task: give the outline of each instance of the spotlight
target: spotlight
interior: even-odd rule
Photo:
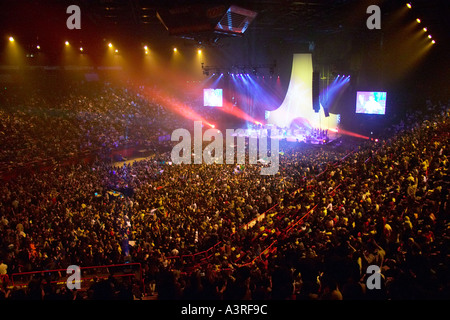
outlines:
[[[412,7],[410,3],[407,3],[406,5],[410,10]]]
[[[203,53],[202,52],[201,48],[200,50],[199,48],[197,52],[199,53],[197,54],[199,54]]]
[[[424,32],[427,32],[428,29],[425,27],[423,29]]]
[[[108,46],[110,48],[114,47],[113,46],[112,43],[109,43]]]
[[[427,35],[429,36],[427,37],[431,39],[433,37],[431,35]]]
[[[69,42],[67,41],[65,41],[65,45],[68,46],[69,46]]]
[[[212,128],[215,128],[215,125],[211,125]]]
[[[146,51],[148,50],[148,46],[146,44],[144,47],[145,52]]]
[[[83,52],[83,48],[81,46],[79,50],[81,51],[79,52]]]
[[[115,53],[118,53],[119,52],[117,48],[115,51]]]
[[[10,35],[9,40],[10,42],[14,42],[15,41],[13,37],[11,36]]]
[[[173,51],[176,52],[177,52],[177,48],[173,48]]]
[[[418,18],[415,20],[419,23],[421,23],[421,20]]]
[[[434,40],[431,41],[433,45],[434,44],[437,42]]]
[[[38,45],[35,47],[39,50],[40,50],[40,46]]]

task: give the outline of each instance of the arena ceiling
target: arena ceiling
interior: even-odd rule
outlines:
[[[293,35],[297,35],[304,30],[325,33],[337,32],[350,24],[352,16],[358,16],[365,15],[365,8],[372,3],[381,6],[384,14],[388,14],[399,6],[403,6],[409,1],[389,0],[384,1],[376,0],[306,0],[302,1],[290,0],[239,0],[233,1],[215,0],[211,1],[191,0],[83,0],[83,5],[90,8],[88,14],[99,23],[106,23],[118,25],[135,25],[139,26],[152,25],[161,25],[156,14],[160,8],[190,5],[196,3],[222,3],[228,5],[234,4],[257,12],[258,16],[250,28],[271,35],[275,34],[280,37],[288,38]],[[410,1],[413,5],[413,10],[425,20],[429,25],[440,29],[449,26],[448,17],[449,1],[443,0],[417,0]]]
[[[356,35],[365,33],[365,21],[368,16],[365,11],[368,5],[376,4],[381,7],[383,16],[387,16],[402,6],[406,5],[407,0],[305,0],[301,1],[289,0],[238,0],[234,1],[216,0],[73,0],[50,0],[46,1],[28,0],[18,0],[3,4],[0,19],[4,25],[3,30],[16,33],[20,32],[29,37],[44,37],[50,32],[57,35],[65,32],[64,27],[67,16],[64,9],[71,4],[78,4],[82,10],[82,15],[84,26],[88,25],[99,34],[106,33],[120,34],[125,37],[135,36],[143,38],[148,37],[160,37],[167,36],[167,32],[157,15],[158,11],[164,8],[170,8],[198,4],[209,4],[214,3],[227,5],[236,5],[256,12],[257,16],[250,24],[246,33],[269,39],[281,39],[287,42],[296,42],[309,41],[313,38],[345,31],[351,31]],[[449,25],[449,14],[450,0],[415,0],[411,2],[413,6],[411,16],[415,15],[425,21],[428,27],[435,35],[443,40],[448,35]],[[205,39],[205,33],[197,37]],[[209,40],[214,40],[212,35]]]

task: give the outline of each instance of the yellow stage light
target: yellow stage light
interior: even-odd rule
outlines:
[[[173,51],[176,52],[177,52],[177,48],[173,48]]]
[[[410,10],[412,7],[410,3],[407,3],[406,5]]]
[[[83,50],[83,48],[81,46],[79,50],[82,52]]]
[[[67,41],[65,41],[65,45],[68,46],[69,46],[69,42]]]
[[[11,36],[10,35],[9,40],[10,42],[14,42],[14,38]]]
[[[434,44],[437,42],[434,40],[431,41],[433,45]]]
[[[415,20],[419,23],[421,23],[421,20],[418,18]]]
[[[427,32],[428,29],[425,27],[423,29],[424,32]]]
[[[35,47],[39,50],[40,50],[40,46],[38,45]]]
[[[148,50],[148,46],[145,45],[144,48],[145,52],[146,51]]]
[[[112,48],[113,44],[112,46],[112,43],[109,43],[108,46],[110,48]]]
[[[199,53],[197,54],[199,54],[203,53],[202,52],[201,48],[200,50],[199,48],[197,52]]]
[[[117,50],[116,48],[115,53],[118,53],[118,49]]]
[[[427,35],[429,36],[427,37],[431,39],[433,37],[431,35]]]

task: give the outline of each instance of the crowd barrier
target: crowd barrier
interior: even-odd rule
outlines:
[[[128,264],[104,266],[85,267],[81,267],[82,272],[84,270],[86,275],[82,277],[81,283],[85,286],[91,284],[94,278],[107,278],[111,275],[114,277],[134,277],[142,282],[142,286],[144,290],[141,266],[139,263],[130,263]],[[65,268],[58,270],[52,270],[17,273],[13,274],[9,280],[11,286],[26,286],[33,277],[37,275],[51,279],[50,281],[59,285],[66,284],[67,277]],[[220,241],[208,249],[203,251],[191,254],[185,255],[167,256],[166,259],[173,260],[181,260],[187,268],[187,270],[194,270],[199,266],[208,261],[216,252],[222,241]],[[269,246],[262,250],[260,254],[251,261],[240,265],[235,263],[236,266],[252,265],[256,260],[261,259],[274,251],[274,247],[278,240],[273,240]],[[245,225],[240,227],[247,230],[253,227],[259,222],[264,221],[268,213],[277,207],[280,204],[278,203],[273,206]],[[281,232],[285,235],[299,225],[313,212],[317,205],[316,205],[296,221]],[[129,272],[110,272],[117,267],[129,268],[134,265],[139,265],[139,273]],[[316,179],[327,172],[329,167],[315,176]],[[290,193],[294,195],[305,187],[301,187]],[[355,151],[352,151],[340,160],[343,161]],[[336,191],[340,187],[340,183],[336,188],[329,192],[330,194]],[[299,211],[298,209],[291,218],[295,218]],[[103,270],[103,273],[96,273],[99,269]],[[339,162],[333,164],[330,166],[338,166]],[[303,177],[302,182],[307,178]],[[306,185],[307,189],[310,186]]]
[[[216,247],[220,245],[223,241],[219,241],[217,244],[205,251],[203,251],[195,254],[166,257],[169,259],[184,259],[189,258],[193,265],[186,271],[194,270],[208,261],[208,259],[214,255]],[[266,258],[276,250],[277,239],[275,239],[265,248],[261,250],[261,253],[249,262],[241,264],[237,263],[243,258],[242,256],[233,262],[234,267],[240,267],[252,265],[258,260],[264,261]],[[280,238],[286,237],[288,233],[302,224],[308,217],[308,216],[314,212],[318,205],[316,204],[297,220],[293,223],[288,225],[278,236]],[[242,228],[249,229],[249,224],[252,228],[256,223],[255,221],[263,221],[267,213],[277,207],[280,204],[276,204],[267,210],[249,223],[244,225]],[[328,194],[333,194],[336,190],[340,188],[341,184],[338,184],[335,188],[328,192]],[[259,232],[254,239],[260,237],[266,231]],[[290,218],[295,218],[299,212],[298,209]],[[196,264],[195,262],[195,257],[202,257]],[[303,188],[299,188],[290,194],[294,194]],[[227,270],[231,268],[222,268],[219,270]],[[210,255],[206,253],[211,252]]]
[[[145,293],[144,279],[143,278],[141,263],[126,263],[124,264],[117,264],[101,266],[90,266],[80,267],[81,274],[80,277],[81,290],[87,290],[94,283],[95,279],[106,279],[111,276],[119,281],[124,278],[133,279],[139,283],[144,293]],[[11,274],[9,278],[5,279],[9,288],[19,287],[26,287],[33,280],[44,280],[57,286],[67,286],[67,280],[69,276],[66,269],[55,269],[53,270],[47,270],[15,273]]]
[[[171,256],[167,256],[166,259],[178,259],[193,262],[195,262],[195,259],[199,259],[201,261],[207,259],[212,256],[215,252],[216,248],[223,242],[219,241],[218,243],[206,250],[199,252],[191,254],[183,255]]]
[[[208,261],[208,259],[214,255],[218,246],[223,242],[219,241],[218,243],[206,250],[198,253],[187,255],[171,256],[165,257],[170,260],[175,259],[180,259],[186,261],[190,264],[190,268],[188,270],[197,268]],[[263,222],[268,213],[278,207],[280,203],[278,203],[273,206],[249,222],[240,227],[246,230],[248,230],[253,227],[259,222]],[[278,242],[275,239],[269,246],[262,250],[260,254],[250,262],[243,264],[234,263],[235,266],[244,266],[253,264],[257,260],[262,258],[276,249],[270,250]],[[318,206],[316,205],[312,208],[298,220],[293,224],[286,228],[282,233],[290,232],[293,228],[299,226],[313,211]],[[329,166],[324,170],[316,175],[315,174],[315,179],[319,178],[329,170],[329,168],[338,166],[341,162],[345,160],[356,151],[352,150],[339,160]],[[301,187],[291,192],[291,196],[302,190],[305,187]],[[342,185],[340,184],[328,193],[332,194]],[[256,237],[260,236],[265,231],[261,231]],[[293,216],[294,218],[298,214],[298,210]],[[311,186],[307,184],[306,187],[308,190]],[[303,182],[307,179],[303,176],[302,180]],[[314,179],[309,180],[314,182]],[[238,258],[242,260],[242,257]]]

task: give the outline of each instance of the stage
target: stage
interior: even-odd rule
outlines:
[[[266,126],[258,128],[249,128],[245,129],[235,130],[237,133],[231,135],[237,137],[244,137],[263,138],[272,137],[279,140],[284,140],[288,142],[303,142],[309,144],[313,144],[318,145],[327,144],[335,140],[341,136],[337,133],[329,130],[313,129],[285,129],[270,125],[266,125]]]

